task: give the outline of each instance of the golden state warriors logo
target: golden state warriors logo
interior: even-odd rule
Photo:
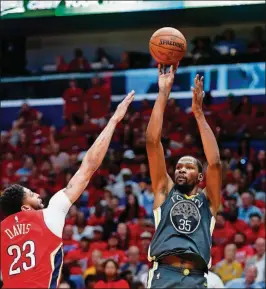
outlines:
[[[174,227],[179,233],[186,234],[190,234],[194,232],[198,227],[200,223],[201,217],[199,210],[197,206],[194,202],[187,200],[183,200],[174,204],[170,212],[170,218],[172,223]]]

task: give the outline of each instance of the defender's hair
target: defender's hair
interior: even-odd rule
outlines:
[[[23,187],[17,184],[14,184],[5,189],[3,193],[0,197],[0,208],[4,215],[7,216],[17,213],[21,211],[21,207],[23,203],[24,195],[25,197],[25,192]]]

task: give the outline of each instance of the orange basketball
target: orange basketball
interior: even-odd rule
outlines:
[[[170,27],[165,27],[156,31],[152,36],[149,43],[149,49],[152,56],[157,63],[168,65],[175,64],[183,58],[185,54],[187,49],[187,45],[186,40],[183,34],[178,30],[174,28]]]

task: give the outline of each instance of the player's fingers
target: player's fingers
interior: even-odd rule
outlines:
[[[163,73],[166,74],[166,69],[167,69],[166,65],[163,65]]]
[[[197,87],[198,73],[194,79],[194,86]]]
[[[200,80],[200,86],[203,90],[203,83],[204,77],[202,76]]]
[[[162,73],[162,68],[161,64],[158,64],[158,74],[161,75]]]
[[[127,98],[129,99],[133,99],[135,92],[133,89],[132,91],[128,93]]]
[[[174,69],[173,66],[174,65],[171,65],[169,71],[170,74],[173,74]]]
[[[196,88],[192,87],[191,88],[193,95],[193,99],[196,99],[197,94],[195,89]]]

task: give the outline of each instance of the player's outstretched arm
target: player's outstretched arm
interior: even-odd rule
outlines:
[[[130,104],[133,100],[135,92],[131,91],[126,97],[118,106],[115,112],[104,129],[91,147],[87,152],[83,159],[82,163],[79,169],[73,177],[72,177],[64,191],[73,204],[79,197],[87,186],[93,174],[98,168],[100,166],[109,146],[112,137],[116,126],[123,118]]]
[[[215,137],[204,116],[202,108],[202,104],[204,95],[203,86],[203,76],[200,80],[197,74],[194,80],[194,88],[192,87],[193,96],[192,105],[192,110],[196,119],[199,129],[202,141],[205,154],[208,164],[206,175],[206,189],[207,196],[211,203],[211,208],[214,215],[219,208],[220,204],[220,194],[222,177],[221,168],[221,164],[219,150],[217,142]]]
[[[146,146],[148,157],[151,178],[153,191],[155,195],[154,204],[154,209],[160,206],[164,202],[166,197],[169,190],[173,185],[173,182],[167,173],[165,160],[163,148],[161,141],[161,136],[163,121],[163,117],[168,98],[170,94],[177,66],[171,66],[169,72],[166,72],[166,68],[159,64],[158,68],[159,80],[158,78],[159,90],[159,94],[154,105],[147,129],[146,134]]]

